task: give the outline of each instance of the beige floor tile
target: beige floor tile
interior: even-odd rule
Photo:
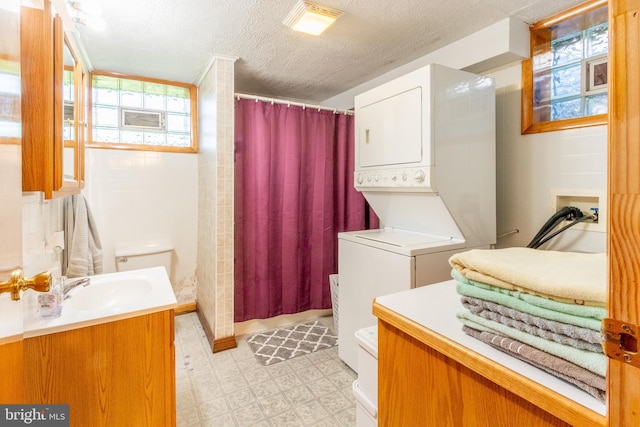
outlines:
[[[216,353],[212,353],[196,314],[190,313],[176,317],[176,377],[177,427],[292,427],[303,426],[334,427],[355,426],[355,400],[351,392],[351,384],[356,377],[355,373],[338,358],[337,346],[264,367],[258,362],[245,341],[246,337],[237,337],[238,348]],[[319,318],[320,323],[330,328],[334,327],[332,317]]]

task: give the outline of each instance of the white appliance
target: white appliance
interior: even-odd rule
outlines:
[[[432,64],[355,97],[355,188],[361,191],[384,225],[384,229],[339,233],[339,357],[358,373],[357,348],[354,334],[359,329],[377,324],[371,312],[372,301],[375,297],[450,279],[449,257],[455,253],[472,248],[486,248],[495,243],[496,236],[495,159],[495,87],[492,79],[466,72]]]
[[[352,387],[356,403],[356,427],[372,427],[377,426],[378,392],[378,360],[377,325],[371,327],[359,329],[355,334],[358,345],[358,364],[360,371],[358,379],[353,382]]]

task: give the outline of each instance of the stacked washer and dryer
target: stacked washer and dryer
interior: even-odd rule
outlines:
[[[363,363],[366,372],[359,370],[358,351],[361,359],[377,352],[376,319],[372,314],[372,303],[375,297],[448,280],[450,276],[449,256],[473,248],[489,248],[496,240],[495,110],[495,86],[491,78],[432,64],[355,97],[355,186],[365,197],[380,219],[383,229],[339,233],[338,291],[339,309],[339,357],[360,375],[353,388],[358,402],[358,425],[375,425],[375,415],[367,418],[361,413],[373,414],[378,410],[369,404],[378,398],[362,391],[361,383],[370,384],[373,375],[377,376],[377,364]]]

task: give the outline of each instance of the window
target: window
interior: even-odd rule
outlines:
[[[196,121],[196,87],[192,85],[129,76],[125,77],[102,72],[93,72],[91,78],[91,102],[92,112],[90,122],[90,146],[96,147],[162,151],[189,152],[196,152],[197,146],[195,137]]]
[[[74,71],[72,67],[67,67],[65,66],[63,74],[63,107],[64,105],[63,118],[64,122],[63,127],[63,140],[68,141],[73,140],[74,124],[75,114],[74,110],[75,106],[75,94],[74,75]]]
[[[531,26],[531,58],[523,61],[522,122],[522,133],[533,133],[596,125],[607,124],[608,96],[607,88],[608,46],[608,18],[607,1],[592,0]]]

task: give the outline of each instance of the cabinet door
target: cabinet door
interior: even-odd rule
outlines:
[[[53,87],[54,77],[53,20],[50,3],[45,1],[43,10],[22,6],[20,16],[21,62],[22,80],[22,191],[43,191],[46,199],[51,197],[55,188],[53,179],[54,157],[54,92]]]
[[[84,147],[80,146],[84,137],[84,122],[83,93],[84,71],[65,35],[64,25],[59,15],[52,15],[51,1],[45,0],[42,9],[27,7],[21,8],[21,66],[23,71],[22,88],[22,151],[23,191],[42,191],[46,199],[80,193],[83,184],[84,158]],[[69,100],[65,106],[65,79],[70,75]],[[65,127],[65,111],[73,116],[68,118],[69,130]],[[70,136],[65,142],[64,133]]]
[[[56,95],[56,102],[55,109],[61,113],[55,124],[61,128],[56,132],[56,136],[61,135],[63,142],[57,158],[59,167],[55,171],[56,180],[60,183],[58,189],[52,196],[57,197],[73,194],[78,194],[84,185],[84,153],[85,129],[85,113],[86,85],[88,81],[87,74],[82,63],[78,58],[72,45],[67,37],[63,36],[64,43],[61,48],[61,61],[56,63],[56,69],[60,77],[56,81]]]
[[[98,427],[126,426],[147,427],[174,427],[176,423],[175,359],[174,336],[174,310],[166,310],[111,322],[55,333],[26,338],[24,342],[24,366],[30,367],[24,371],[25,400],[32,404],[44,404],[63,403],[69,404],[71,427],[93,426]]]

